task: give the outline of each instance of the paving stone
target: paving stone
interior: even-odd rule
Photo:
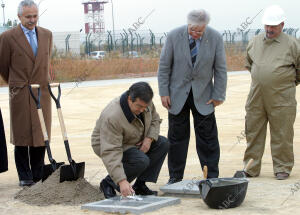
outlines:
[[[200,180],[185,180],[169,185],[165,185],[161,187],[160,186],[160,190],[166,194],[178,194],[191,195],[195,195],[200,196],[200,192],[198,187],[199,181]]]
[[[164,207],[173,205],[181,203],[179,198],[168,197],[146,196],[137,196],[143,198],[140,201],[132,199],[123,199],[119,196],[113,198],[100,201],[86,204],[82,206],[81,205],[81,209],[94,210],[115,213],[122,213],[120,214],[130,213],[139,214],[152,211],[157,210],[163,207]]]

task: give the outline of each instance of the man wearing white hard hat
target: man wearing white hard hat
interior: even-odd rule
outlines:
[[[276,179],[281,180],[288,178],[292,170],[294,164],[293,143],[294,130],[293,127],[296,115],[296,98],[295,100],[296,87],[300,82],[300,44],[297,39],[282,32],[286,18],[283,10],[278,5],[274,5],[267,8],[264,13],[262,20],[266,32],[255,37],[249,44],[247,48],[246,67],[250,72],[252,81],[250,90],[246,104],[245,130],[247,142],[247,147],[244,157],[244,163],[248,163],[251,157],[254,161],[247,170],[246,175],[250,177],[259,175],[261,170],[261,162],[264,151],[265,145],[267,125],[269,122],[271,151],[273,163],[273,169]]]

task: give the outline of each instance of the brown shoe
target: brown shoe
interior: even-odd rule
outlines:
[[[289,174],[284,172],[279,172],[275,174],[277,180],[284,180],[288,178],[289,176]]]

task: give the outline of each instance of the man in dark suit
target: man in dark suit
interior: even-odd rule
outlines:
[[[190,135],[190,111],[192,111],[196,138],[196,146],[199,159],[202,167],[207,165],[208,169],[208,178],[218,177],[219,172],[218,165],[220,153],[216,121],[215,119],[214,108],[224,102],[225,96],[227,80],[227,76],[225,54],[222,36],[215,30],[207,26],[210,18],[208,14],[204,9],[191,11],[188,15],[188,24],[171,31],[168,35],[161,54],[158,73],[159,92],[161,97],[162,105],[169,110],[169,128],[168,135],[170,146],[168,156],[168,164],[170,177],[168,185],[182,180],[184,172]]]
[[[48,134],[50,137],[51,121],[51,100],[48,91],[47,86],[49,82],[49,74],[48,72],[50,60],[52,43],[52,34],[49,30],[36,26],[38,18],[38,9],[36,4],[31,0],[24,0],[20,2],[18,9],[18,14],[21,24],[14,28],[1,34],[0,39],[0,74],[4,80],[8,83],[9,87],[11,130],[11,141],[15,146],[15,161],[20,183],[20,186],[29,186],[38,181],[42,178],[44,162],[45,148],[40,124],[35,104],[29,93],[28,85],[33,84],[40,84],[42,93],[41,101]]]

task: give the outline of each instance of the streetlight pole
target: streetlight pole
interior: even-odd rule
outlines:
[[[114,45],[115,41],[115,32],[114,19],[114,15],[113,4],[113,0],[111,0],[112,8],[112,20],[113,24],[112,22],[113,26],[113,43]],[[113,48],[115,51],[115,46],[113,45]]]
[[[38,12],[40,13],[39,9],[39,5],[45,0],[40,0],[37,6],[38,6]],[[38,27],[40,24],[39,19],[38,20]],[[45,11],[40,15],[39,13],[39,17],[40,19],[40,17]]]
[[[3,1],[3,0],[2,1],[1,7],[3,8],[3,26],[5,26],[5,10],[4,12],[5,5]]]

